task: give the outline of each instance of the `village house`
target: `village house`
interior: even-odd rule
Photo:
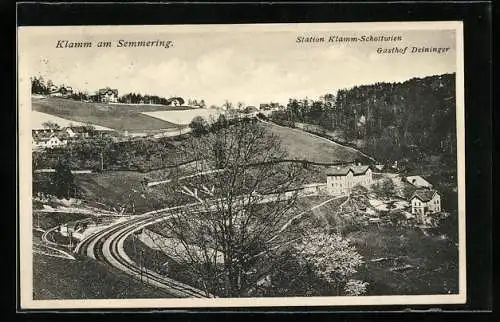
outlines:
[[[66,134],[69,138],[73,139],[78,138],[85,138],[89,137],[94,136],[95,132],[96,132],[92,127],[86,126],[70,126],[72,127],[67,127],[62,130],[64,134]]]
[[[38,136],[32,137],[32,142],[33,148],[49,148],[49,149],[57,147],[65,146],[68,142],[66,140],[62,140],[58,137],[56,135],[53,135],[49,136]]]
[[[410,197],[410,201],[412,212],[412,214],[418,214],[423,215],[427,213],[436,213],[441,211],[441,199],[439,194],[436,190],[428,189],[420,189],[412,193],[414,194]]]
[[[96,96],[95,97],[99,103],[114,103],[118,102],[118,90],[107,87],[103,89],[99,89]]]
[[[44,129],[32,129],[32,136],[34,137],[42,135],[49,136],[52,134],[58,133],[61,130],[57,130],[46,128],[42,128]]]
[[[182,98],[178,97],[174,97],[167,100],[167,105],[172,106],[178,107],[183,105],[184,104],[184,100]]]
[[[417,188],[427,188],[432,189],[433,185],[420,176],[408,176],[407,178],[406,176],[406,181],[412,185]]]
[[[58,88],[56,87],[51,87],[50,91],[50,95],[52,96],[59,97],[66,97],[70,96],[73,92],[73,91],[72,87],[63,85]]]
[[[369,187],[373,183],[372,172],[369,166],[365,165],[352,165],[348,166],[337,166],[331,167],[326,171],[327,179],[327,192],[332,195],[341,194],[349,194],[352,188],[358,185]]]

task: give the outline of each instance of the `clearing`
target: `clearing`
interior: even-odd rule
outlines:
[[[208,121],[212,118],[216,118],[222,113],[220,110],[212,109],[192,109],[188,110],[175,110],[163,111],[143,112],[142,114],[158,119],[169,122],[174,124],[183,125],[188,125],[192,121],[194,117],[199,116],[203,118]]]
[[[143,112],[162,111],[181,108],[158,105],[139,105],[117,104],[88,103],[67,99],[50,97],[42,99],[32,99],[32,110],[51,115],[71,121],[85,123],[89,123],[119,131],[131,131],[135,132],[140,131],[166,130],[179,127],[175,124],[142,114]]]

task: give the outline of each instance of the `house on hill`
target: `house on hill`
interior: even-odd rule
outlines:
[[[102,103],[114,103],[118,102],[118,90],[107,87],[108,88],[99,89],[97,93],[93,97],[95,102],[96,101]]]
[[[333,195],[340,194],[349,194],[352,188],[357,185],[365,186],[369,186],[373,183],[372,172],[371,168],[366,165],[351,165],[349,166],[334,166],[329,168],[326,173],[327,177],[327,182],[326,187],[328,193]]]
[[[407,178],[406,176],[406,181],[412,185],[417,188],[427,188],[432,189],[433,186],[430,183],[420,176],[408,176]]]
[[[428,189],[419,189],[413,193],[413,194],[410,198],[410,202],[412,210],[412,214],[419,214],[423,215],[427,213],[436,213],[441,211],[441,199],[439,194],[436,190]]]
[[[57,130],[48,128],[45,128],[41,129],[32,129],[32,135],[33,137],[43,135],[47,136],[48,135],[54,134],[59,132],[61,130]]]
[[[58,136],[54,135],[49,135],[51,136],[40,136],[32,137],[32,142],[33,148],[53,148],[63,146],[64,146],[68,143],[64,140],[61,140]]]
[[[72,87],[63,85],[58,88],[56,87],[51,87],[49,96],[60,97],[67,97],[74,93]]]
[[[62,130],[62,132],[70,138],[73,139],[78,138],[82,138],[93,137],[97,135],[98,131],[91,126],[81,125],[78,126],[73,126],[67,127]]]
[[[185,102],[183,98],[179,97],[174,97],[167,99],[167,105],[172,106],[176,106],[176,107],[184,105]]]

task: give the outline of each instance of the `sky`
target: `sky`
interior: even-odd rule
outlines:
[[[91,93],[100,88],[109,87],[118,89],[120,95],[131,92],[169,97],[180,96],[186,99],[204,99],[207,105],[220,105],[227,100],[234,103],[241,102],[245,105],[255,105],[272,101],[286,104],[289,98],[306,98],[315,99],[326,93],[334,93],[339,89],[378,82],[404,81],[411,78],[457,72],[455,31],[439,28],[419,30],[372,28],[368,26],[325,24],[314,25],[294,24],[277,27],[257,25],[213,27],[165,26],[71,28],[67,27],[32,27],[20,30],[18,53],[23,68],[28,68],[30,76],[40,75],[56,84],[63,84]],[[318,43],[297,43],[297,37],[327,37],[333,35],[339,36],[384,35],[397,35],[403,38],[398,42]],[[405,47],[424,46],[449,47],[448,52],[440,54],[435,53],[377,54],[377,48]],[[118,48],[114,46],[120,39],[128,41],[147,40],[169,40],[174,43],[172,48]],[[56,48],[57,40],[80,41],[93,41],[94,48]],[[96,48],[97,41],[112,41],[113,48]]]

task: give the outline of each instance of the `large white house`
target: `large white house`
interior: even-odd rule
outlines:
[[[352,165],[348,166],[338,166],[330,167],[327,171],[327,192],[332,195],[341,194],[349,194],[351,190],[354,186],[359,185],[368,187],[373,183],[372,172],[369,166],[365,165]]]
[[[427,213],[436,213],[441,211],[441,199],[439,194],[436,190],[428,189],[419,189],[414,192],[410,199],[410,203],[412,208],[412,214],[419,214],[423,215]]]

